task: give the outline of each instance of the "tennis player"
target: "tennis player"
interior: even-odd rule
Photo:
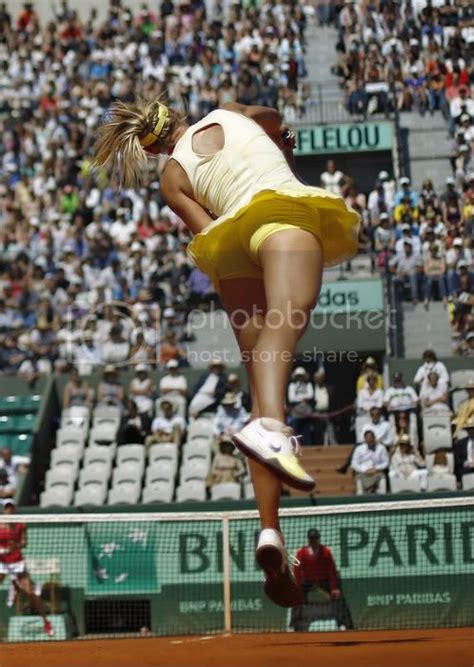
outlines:
[[[301,592],[293,577],[280,528],[278,512],[282,481],[298,489],[311,490],[315,483],[298,462],[299,442],[285,423],[285,393],[297,343],[305,331],[320,290],[323,265],[332,265],[352,257],[357,249],[359,217],[340,197],[319,188],[303,185],[292,170],[295,134],[284,125],[278,111],[270,108],[232,103],[210,113],[200,121],[189,126],[181,114],[155,99],[131,104],[115,103],[100,130],[95,151],[95,165],[118,170],[122,185],[128,188],[139,185],[147,168],[147,156],[162,154],[170,156],[159,180],[161,195],[194,235],[187,251],[198,267],[210,276],[230,318],[247,371],[252,400],[252,411],[250,423],[232,438],[235,444],[248,458],[262,527],[255,556],[266,574],[265,591],[276,604],[289,607],[301,602]]]
[[[8,574],[11,578],[11,586],[7,598],[7,606],[12,607],[19,593],[23,592],[27,595],[31,608],[43,619],[44,631],[51,638],[54,634],[52,625],[46,616],[43,601],[34,591],[33,583],[28,573],[22,551],[27,545],[27,535],[25,523],[2,523],[0,518],[0,585]],[[3,514],[12,515],[15,511],[15,502],[11,499],[5,499],[3,503]]]

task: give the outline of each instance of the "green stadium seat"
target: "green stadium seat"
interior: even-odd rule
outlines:
[[[10,448],[11,442],[11,434],[0,434],[0,449],[5,448]]]
[[[34,414],[27,414],[25,415],[17,415],[12,418],[13,424],[12,430],[17,433],[28,433],[32,432],[35,423],[36,415]]]
[[[11,395],[12,396],[4,396],[0,397],[0,414],[2,415],[15,414],[21,411],[21,406],[20,397]]]
[[[20,434],[11,436],[10,443],[10,447],[12,454],[22,456],[27,456],[31,455],[31,448],[33,437],[31,434]]]
[[[41,395],[28,395],[24,396],[19,396],[22,412],[27,413],[31,413],[36,412],[39,408],[41,401]]]
[[[19,396],[12,395],[8,396],[0,396],[0,415],[12,415],[36,413],[39,408],[41,400],[41,395],[21,395]]]
[[[14,429],[14,418],[11,416],[6,415],[2,415],[1,417],[0,415],[0,433],[11,433]]]

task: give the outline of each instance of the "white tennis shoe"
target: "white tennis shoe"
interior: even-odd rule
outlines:
[[[265,579],[264,590],[269,599],[277,605],[288,608],[303,604],[303,594],[295,579],[291,566],[297,563],[296,559],[291,565],[281,534],[276,530],[270,528],[261,530],[256,551],[256,561],[266,574]]]
[[[252,421],[239,432],[232,437],[235,446],[247,456],[263,464],[273,472],[284,482],[289,486],[304,491],[310,491],[314,488],[315,483],[311,476],[307,474],[301,466],[297,458],[301,451],[300,444],[292,429],[275,419],[269,418],[260,418]]]

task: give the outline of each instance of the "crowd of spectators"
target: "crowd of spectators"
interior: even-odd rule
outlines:
[[[355,445],[346,461],[337,471],[343,475],[352,469],[358,493],[380,493],[395,487],[398,480],[415,480],[419,491],[426,491],[432,475],[456,475],[456,484],[462,489],[463,476],[474,472],[472,440],[474,433],[474,375],[467,378],[462,385],[453,384],[445,364],[438,360],[434,351],[427,349],[410,385],[406,383],[400,371],[394,373],[389,386],[385,385],[374,358],[369,356],[363,363],[356,384],[356,401],[349,408],[354,414]],[[121,417],[115,439],[118,446],[141,443],[147,452],[159,445],[173,443],[180,452],[195,421],[207,420],[209,436],[212,441],[212,461],[207,478],[207,487],[232,482],[240,485],[248,476],[245,462],[232,443],[232,436],[241,430],[250,419],[251,405],[249,394],[243,389],[238,375],[229,371],[217,356],[191,386],[175,360],[167,361],[165,372],[156,385],[147,365],[138,365],[128,382],[116,367],[107,364],[95,391],[75,367],[71,367],[69,379],[64,388],[63,405],[64,410],[85,410],[90,415],[96,409],[106,406],[118,408]],[[339,412],[333,410],[334,389],[326,383],[325,371],[321,368],[310,378],[304,367],[298,365],[292,373],[287,392],[287,421],[303,445],[331,445],[336,443],[333,416]],[[449,432],[447,442],[438,448],[428,469],[424,454],[431,451],[426,442],[425,418],[442,418]]]
[[[176,360],[170,359],[166,364],[165,372],[156,386],[150,373],[150,367],[145,364],[138,364],[130,381],[126,383],[118,368],[109,364],[103,368],[102,376],[95,391],[84,377],[80,375],[76,367],[70,367],[69,377],[63,391],[63,408],[78,419],[85,409],[90,416],[94,409],[109,405],[119,409],[121,417],[116,436],[117,445],[143,444],[148,453],[153,445],[172,443],[180,450],[186,440],[189,425],[192,420],[209,419],[213,440],[213,459],[208,478],[208,486],[231,482],[241,483],[247,472],[244,461],[232,443],[231,436],[241,430],[250,418],[250,397],[242,388],[239,376],[234,373],[228,373],[225,364],[216,357],[195,382],[194,387],[189,385]]]
[[[113,100],[131,101],[135,96],[161,96],[194,122],[221,104],[232,101],[278,107],[289,122],[303,112],[310,95],[304,78],[305,27],[315,10],[290,0],[246,5],[165,0],[154,7],[145,3],[135,13],[120,0],[110,0],[105,19],[93,8],[84,20],[67,0],[54,4],[54,19],[47,21],[36,13],[34,3],[25,3],[18,15],[10,15],[5,3],[0,3],[0,161],[0,373],[22,375],[33,382],[38,374],[64,370],[72,359],[83,375],[104,365],[131,361],[163,366],[170,358],[185,366],[187,357],[180,343],[188,340],[187,317],[191,308],[206,307],[216,296],[207,276],[191,266],[184,250],[190,237],[179,218],[161,200],[159,188],[159,162],[151,164],[149,177],[140,191],[124,191],[111,186],[101,173],[92,172],[90,158],[96,129]]]
[[[463,0],[441,2],[404,0],[400,2],[366,2],[362,0],[347,0],[334,6],[322,1],[319,12],[321,23],[334,23],[339,30],[335,70],[345,91],[347,108],[350,113],[364,115],[380,112],[417,110],[420,114],[440,112],[445,117],[453,142],[451,157],[452,175],[446,181],[444,191],[437,191],[429,179],[424,181],[419,192],[414,190],[408,177],[401,177],[398,190],[386,171],[381,171],[368,197],[358,194],[352,179],[331,166],[349,203],[359,208],[364,217],[364,227],[360,242],[361,248],[372,252],[374,265],[393,274],[398,298],[404,298],[405,294],[416,304],[421,299],[427,309],[434,294],[448,304],[453,329],[454,353],[472,356],[474,348],[474,327],[472,319],[474,277],[473,273],[472,242],[474,235],[474,119],[473,80],[474,10],[472,4]]]
[[[462,387],[450,385],[450,376],[445,364],[439,360],[432,349],[424,351],[422,363],[415,372],[412,386],[405,383],[402,372],[396,371],[393,375],[390,386],[384,388],[383,376],[378,372],[376,360],[369,356],[363,364],[356,386],[355,419],[356,443],[345,463],[337,469],[339,473],[345,474],[352,468],[359,493],[384,493],[389,485],[393,489],[398,480],[416,480],[419,491],[427,491],[429,477],[433,475],[455,475],[457,485],[461,488],[463,475],[474,473],[474,460],[471,440],[474,434],[474,375],[466,379]],[[431,417],[440,418],[446,425],[447,436],[442,446],[436,449],[429,471],[423,454],[432,453],[424,438],[427,432],[424,426],[424,420]],[[453,455],[452,463],[448,460],[451,451]],[[459,398],[458,392],[464,392]]]
[[[350,113],[365,115],[392,110],[405,111],[417,110],[420,114],[441,112],[449,122],[454,133],[455,124],[461,124],[463,112],[472,117],[473,102],[470,98],[469,88],[472,82],[472,46],[474,42],[474,11],[470,2],[462,0],[441,2],[406,0],[398,2],[381,0],[369,3],[364,0],[346,0],[343,7],[333,16],[340,35],[337,45],[337,62],[334,69],[345,91],[347,108]]]
[[[420,191],[416,190],[408,177],[400,178],[398,187],[387,171],[380,171],[373,189],[366,195],[358,192],[354,179],[337,168],[337,164],[331,158],[321,176],[321,186],[344,197],[347,203],[360,212],[362,223],[359,245],[360,251],[370,256],[372,270],[392,277],[397,301],[410,300],[416,305],[421,301],[428,311],[432,299],[441,300],[447,308],[453,331],[453,353],[470,357],[474,356],[474,255],[473,250],[474,228],[474,171],[447,178],[443,190],[436,191],[430,179],[425,180]]]

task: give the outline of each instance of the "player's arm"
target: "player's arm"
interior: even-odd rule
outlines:
[[[222,109],[239,113],[255,121],[271,136],[278,137],[282,124],[282,118],[280,113],[274,108],[256,105],[245,105],[234,102],[225,104],[221,107]]]
[[[176,161],[170,160],[163,173],[160,182],[160,192],[168,205],[184,222],[193,234],[199,233],[209,225],[213,220],[211,216],[193,197],[192,189],[188,179],[183,170]]]
[[[326,551],[326,557],[328,580],[331,594],[335,594],[340,595],[338,578],[337,574],[337,570],[332,553],[329,548]]]
[[[267,134],[273,139],[282,150],[288,149],[293,150],[295,146],[295,133],[285,124],[279,111],[274,108],[256,105],[250,105],[250,106],[232,102],[222,106],[222,109],[239,113],[253,120],[262,127]]]
[[[297,563],[294,567],[293,571],[295,578],[297,582],[300,586],[302,585],[304,576],[303,575],[303,567],[304,551],[304,547],[297,551],[295,558]]]
[[[21,534],[20,543],[19,545],[20,549],[26,548],[27,546],[27,531],[26,526],[23,526]]]

